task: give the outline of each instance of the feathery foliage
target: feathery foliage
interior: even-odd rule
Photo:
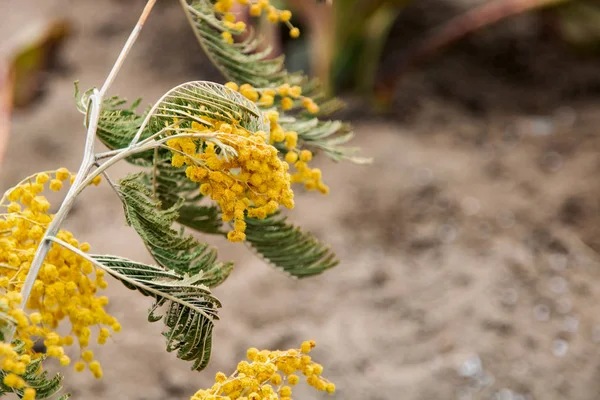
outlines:
[[[123,149],[130,145],[133,138],[142,125],[148,112],[148,108],[140,115],[136,111],[142,100],[138,99],[128,107],[122,107],[126,105],[126,100],[120,98],[115,96],[105,100],[98,123],[97,136],[110,150]],[[152,155],[152,151],[137,153],[127,158],[130,163],[137,165],[145,166],[149,165],[148,160]],[[148,136],[147,131],[142,135],[142,139]]]
[[[142,99],[137,99],[128,106],[126,100],[117,96],[113,96],[103,101],[103,105],[101,109],[96,135],[101,142],[111,150],[124,149],[130,145],[137,132],[143,125],[150,108],[148,108],[141,114],[137,113],[136,109],[140,106]],[[75,94],[76,104],[79,111],[86,115],[85,125],[87,126],[88,118],[89,97],[92,92],[92,89],[86,91],[80,95],[78,83],[75,83]],[[130,163],[140,166],[150,166],[153,154],[150,150],[145,152],[136,153],[126,159]],[[141,137],[143,139],[149,136],[148,131],[144,131]]]
[[[257,51],[263,40],[252,33],[242,42],[224,46],[221,33],[229,32],[235,35],[241,32],[226,27],[223,20],[216,16],[212,2],[208,0],[180,0],[196,36],[205,52],[226,78],[239,84],[248,84],[258,88],[276,88],[284,84],[302,86],[303,93],[313,99],[320,107],[320,116],[329,115],[342,107],[343,103],[337,99],[328,99],[317,82],[300,73],[290,73],[285,69],[283,56],[270,58],[271,47],[261,51]],[[352,138],[349,126],[338,121],[322,122],[307,113],[286,114],[280,113],[287,122],[280,125],[289,130],[297,129],[298,137],[308,145],[316,147],[336,161],[347,160],[359,163],[367,162],[369,160],[355,156],[357,149],[342,146]]]
[[[305,79],[299,74],[290,75],[284,68],[284,57],[268,58],[272,50],[268,47],[261,51],[257,51],[261,43],[260,39],[252,32],[244,42],[224,46],[221,32],[228,31],[238,35],[243,32],[229,29],[225,26],[222,20],[215,15],[214,6],[210,0],[180,0],[196,36],[203,49],[213,63],[227,79],[239,83],[247,83],[253,86],[262,88],[280,85],[293,80],[295,84],[300,84]]]
[[[163,334],[167,340],[167,352],[177,351],[177,357],[186,361],[193,361],[192,370],[203,370],[207,365],[210,358],[212,339],[213,320],[218,319],[217,310],[220,305],[219,301],[211,295],[209,288],[203,283],[208,281],[203,272],[199,271],[194,274],[185,275],[159,267],[138,263],[121,257],[93,255],[94,260],[106,268],[107,272],[120,281],[128,288],[154,298],[155,302],[149,312],[148,318],[151,323],[162,319],[167,329]],[[154,314],[161,306],[167,308],[163,315]]]
[[[252,218],[247,219],[247,241],[262,257],[276,267],[293,276],[301,278],[307,277],[322,273],[326,270],[335,266],[339,263],[335,255],[328,246],[320,242],[311,234],[293,225],[287,223],[286,218],[280,215],[273,215],[263,220]]]
[[[268,125],[257,106],[238,93],[220,84],[203,81],[193,81],[178,86],[167,92],[151,109],[148,128],[151,133],[157,133],[173,124],[177,120],[177,126],[171,129],[180,132],[194,121],[211,127],[212,123],[201,117],[228,122],[234,122],[254,133],[260,130],[269,132]]]
[[[338,264],[333,252],[316,238],[287,223],[285,218],[273,213],[281,207],[294,208],[292,183],[301,183],[327,194],[329,188],[321,181],[321,171],[307,166],[313,154],[297,142],[323,150],[336,160],[350,158],[342,145],[352,136],[348,127],[340,122],[322,122],[309,113],[328,113],[340,106],[336,100],[326,101],[316,85],[301,74],[289,74],[283,66],[283,58],[267,59],[268,51],[256,53],[261,41],[252,36],[243,43],[232,45],[231,26],[244,32],[245,23],[231,24],[232,14],[218,15],[228,6],[218,0],[181,0],[195,31],[210,57],[231,80],[271,89],[283,84],[292,95],[279,103],[288,113],[277,113],[273,94],[270,102],[255,103],[258,91],[248,96],[248,87],[199,81],[185,83],[170,90],[151,107],[138,114],[139,100],[129,105],[119,97],[104,98],[155,2],[150,0],[101,89],[92,89],[80,94],[76,83],[76,107],[85,115],[86,141],[82,162],[76,174],[64,168],[34,174],[4,194],[7,212],[0,221],[7,238],[0,254],[6,261],[1,283],[0,340],[4,341],[0,357],[0,394],[13,393],[26,400],[49,398],[61,390],[61,375],[49,379],[40,367],[45,358],[33,347],[38,339],[47,346],[46,356],[56,358],[64,367],[72,362],[63,347],[76,344],[81,352],[73,367],[78,373],[88,369],[97,379],[103,376],[101,365],[88,348],[93,328],[98,327],[97,344],[104,344],[122,325],[104,309],[109,299],[96,293],[105,288],[104,271],[129,288],[155,300],[147,316],[150,323],[163,320],[167,351],[192,364],[192,370],[204,370],[211,356],[212,333],[220,303],[209,289],[222,283],[231,273],[234,264],[218,262],[216,249],[184,233],[186,227],[205,233],[223,235],[223,220],[232,221],[234,229],[226,235],[231,242],[247,241],[266,260],[295,277],[312,276]],[[150,265],[111,255],[88,255],[90,244],[76,240],[71,233],[61,228],[77,197],[85,187],[100,184],[102,172],[121,200],[128,225],[135,229],[157,264]],[[142,168],[142,172],[131,174],[115,184],[105,171],[122,159]],[[65,181],[72,184],[56,214],[49,214],[50,204],[40,193],[47,189],[58,193]],[[316,366],[308,380],[313,387],[332,393],[336,386],[321,378]],[[111,151],[96,154],[93,143],[98,137]],[[285,140],[288,153],[284,156],[270,145]],[[65,336],[56,329],[67,318],[71,328]],[[299,350],[306,355],[314,346],[314,342],[304,342]],[[300,100],[309,112],[292,111]],[[289,397],[289,388],[283,387],[275,397]],[[282,11],[281,18],[289,24],[290,11]],[[204,205],[204,194],[219,206]],[[287,171],[295,156],[295,176]],[[284,132],[277,120],[281,117],[282,125],[295,130]],[[259,5],[279,13],[265,1]],[[279,366],[269,365],[273,375]],[[293,27],[294,38],[300,32]]]
[[[228,276],[232,269],[232,263],[221,263],[216,261],[217,252],[207,244],[199,242],[191,236],[185,236],[182,230],[178,231],[171,228],[178,216],[178,210],[183,202],[182,198],[169,208],[161,208],[160,202],[152,198],[152,194],[140,180],[141,174],[133,174],[121,180],[118,189],[124,205],[126,219],[129,225],[133,227],[140,236],[153,257],[160,266],[178,273],[195,275],[202,272],[208,286],[215,286],[219,284]]]

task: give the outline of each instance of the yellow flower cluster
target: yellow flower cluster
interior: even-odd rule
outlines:
[[[294,167],[298,171],[291,176],[291,183],[303,183],[306,190],[317,190],[326,195],[329,191],[328,186],[323,183],[321,170],[317,168],[312,169],[308,166],[308,162],[312,159],[312,153],[308,150],[300,150],[297,148],[298,142],[298,134],[294,131],[285,131],[278,122],[279,118],[279,114],[275,111],[268,111],[267,114],[270,124],[270,140],[271,144],[278,143],[283,143],[285,147],[288,151],[285,156],[285,161]],[[282,109],[287,110],[293,107],[293,103],[293,99],[301,98],[303,106],[307,108],[309,112],[315,113],[319,111],[318,105],[311,99],[307,97],[301,97],[302,92],[300,86],[291,86],[287,83],[276,89],[255,89],[251,85],[245,84],[239,86],[234,82],[229,82],[224,85],[233,91],[238,91],[245,97],[263,107],[269,107],[273,105],[275,96],[280,96]],[[292,104],[286,107],[286,100],[289,100]]]
[[[15,388],[22,387],[24,383],[20,376],[31,357],[36,357],[33,347],[36,341],[43,341],[47,349],[47,355],[58,359],[62,365],[69,365],[71,360],[64,352],[64,347],[76,344],[80,347],[82,361],[75,363],[75,370],[83,370],[86,362],[94,376],[101,377],[102,371],[91,352],[82,350],[89,345],[93,327],[99,327],[98,343],[104,344],[111,334],[107,326],[116,332],[121,329],[118,321],[103,310],[109,300],[105,297],[96,297],[96,291],[107,287],[103,271],[97,269],[82,257],[56,244],[52,246],[42,265],[27,302],[27,312],[19,307],[22,300],[20,293],[37,249],[53,216],[49,214],[50,204],[42,194],[46,185],[54,192],[62,188],[64,182],[74,177],[65,167],[55,171],[39,173],[27,179],[6,193],[0,204],[8,212],[0,214],[0,305],[13,320],[16,327],[14,338],[23,342],[25,353],[19,357],[10,344],[3,344],[0,350],[0,368],[11,373],[5,377],[4,383]],[[79,243],[70,232],[62,230],[55,236],[86,253],[91,247],[86,243]],[[62,336],[56,332],[60,322],[69,319],[72,328],[69,334]],[[98,184],[100,179],[95,179],[93,183]]]
[[[273,23],[283,22],[290,30],[290,36],[297,39],[300,35],[300,30],[291,24],[292,13],[288,10],[278,10],[275,6],[271,5],[269,0],[218,0],[214,6],[215,12],[222,15],[225,27],[240,33],[246,29],[246,23],[236,20],[236,16],[231,11],[235,3],[245,6],[249,6],[249,14],[254,17],[259,17],[265,13],[267,20]],[[230,32],[224,31],[222,34],[223,39],[229,44],[233,44],[233,38]]]
[[[288,172],[288,164],[279,159],[275,148],[266,142],[266,133],[260,132],[252,133],[241,127],[212,119],[210,127],[193,121],[192,130],[196,132],[210,132],[214,139],[202,140],[191,138],[178,138],[170,139],[167,144],[173,152],[172,165],[176,167],[187,165],[186,174],[191,181],[200,183],[200,192],[217,202],[222,211],[223,221],[232,221],[234,228],[228,235],[229,241],[238,242],[244,240],[246,227],[245,216],[262,219],[275,212],[280,204],[290,209],[294,207],[293,193],[290,187],[290,176]],[[226,156],[224,146],[235,152],[235,156]]]
[[[319,106],[309,97],[302,96],[302,88],[299,86],[291,86],[287,83],[281,85],[275,88],[265,88],[263,89],[255,88],[248,84],[243,84],[239,86],[234,82],[229,82],[224,85],[234,91],[238,91],[246,98],[260,106],[266,108],[271,107],[278,102],[282,110],[287,111],[295,108],[297,104],[301,104],[308,112],[315,114],[319,112]]]
[[[272,351],[264,350],[260,351],[255,348],[248,349],[247,354],[248,361],[241,361],[232,375],[228,376],[221,372],[216,374],[215,383],[210,389],[200,390],[192,396],[190,400],[291,400],[292,392],[292,387],[300,382],[300,375],[304,375],[308,384],[318,390],[335,393],[335,385],[322,377],[323,367],[319,364],[315,363],[308,354],[315,346],[314,340],[302,343],[301,349],[293,349],[285,351]]]

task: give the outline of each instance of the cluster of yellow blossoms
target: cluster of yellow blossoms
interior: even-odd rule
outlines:
[[[190,400],[291,400],[292,392],[292,387],[301,381],[299,375],[304,375],[308,384],[318,390],[335,393],[335,385],[322,377],[323,367],[313,361],[308,353],[316,346],[313,340],[302,343],[301,349],[293,349],[285,351],[271,351],[265,350],[259,351],[255,348],[248,349],[247,354],[248,361],[241,361],[238,365],[236,371],[228,377],[222,371],[216,374],[215,383],[210,389],[197,391]]]
[[[59,191],[66,180],[73,179],[73,175],[64,168],[55,171],[39,173],[27,179],[6,193],[0,204],[7,212],[0,214],[0,309],[11,319],[0,321],[3,330],[9,329],[10,324],[15,326],[14,338],[22,342],[24,350],[20,356],[10,343],[0,344],[0,367],[9,373],[3,381],[8,386],[20,389],[26,384],[21,376],[31,359],[40,356],[33,349],[35,341],[44,341],[47,356],[57,358],[62,365],[69,365],[71,360],[64,352],[64,346],[79,345],[81,361],[75,363],[75,370],[83,371],[87,365],[95,377],[101,377],[102,371],[99,363],[93,360],[93,352],[84,349],[88,346],[92,334],[91,327],[99,327],[97,342],[103,345],[112,334],[106,326],[116,332],[121,329],[118,321],[103,309],[108,303],[107,297],[96,297],[96,291],[107,287],[103,271],[97,269],[82,257],[56,244],[52,246],[42,265],[27,302],[27,311],[20,307],[22,300],[20,293],[37,249],[53,216],[49,214],[50,204],[42,194],[46,185],[53,191]],[[90,251],[89,243],[79,243],[70,232],[62,230],[56,236],[63,241],[85,252]],[[63,319],[68,319],[71,325],[71,332],[63,337],[55,331]],[[29,400],[35,396],[35,392],[31,387],[23,391]],[[97,185],[100,181],[99,176],[92,183]]]
[[[292,13],[288,10],[278,10],[275,6],[271,5],[269,0],[218,0],[214,6],[215,12],[221,15],[224,22],[225,27],[236,32],[243,32],[246,28],[246,24],[242,21],[237,21],[235,14],[230,12],[236,3],[243,6],[249,6],[249,12],[252,17],[260,17],[264,13],[268,21],[274,23],[284,22],[290,30],[290,36],[297,39],[300,35],[300,30],[291,24]],[[230,44],[234,43],[231,32],[225,30],[222,34],[223,40]]]
[[[284,142],[285,147],[288,151],[284,158],[288,163],[294,165],[297,172],[291,176],[291,183],[303,183],[307,190],[318,190],[325,194],[330,190],[323,182],[320,169],[310,169],[307,163],[312,159],[312,153],[306,149],[301,151],[297,149],[298,136],[297,132],[284,130],[278,123],[278,114],[272,110],[268,115],[271,123],[270,144]],[[311,113],[315,114],[319,112],[319,107],[311,98],[302,96],[302,88],[296,85],[292,86],[286,83],[276,88],[255,88],[248,84],[243,84],[239,86],[234,82],[230,82],[225,85],[231,89],[240,93],[248,99],[263,108],[268,108],[277,104],[285,111],[291,110],[297,106],[301,105]],[[218,0],[214,6],[215,12],[221,15],[226,28],[240,33],[246,30],[246,23],[236,20],[236,15],[231,12],[235,4],[250,6],[250,16],[260,16],[265,13],[268,20],[274,23],[283,22],[289,27],[291,36],[297,38],[300,34],[298,28],[292,26],[290,22],[292,15],[289,10],[279,10],[270,4],[269,0]],[[233,37],[230,31],[223,31],[222,36],[227,43],[233,43]],[[232,233],[230,238],[239,241],[244,239],[243,235]]]
[[[298,171],[291,176],[291,183],[304,183],[306,190],[318,190],[325,195],[329,192],[329,188],[323,183],[321,170],[317,168],[311,169],[307,164],[312,158],[312,153],[308,150],[300,150],[297,148],[298,142],[298,134],[294,131],[285,131],[279,123],[279,115],[276,111],[272,110],[266,113],[270,123],[270,144],[281,143],[288,149],[284,159]],[[294,99],[300,99],[304,107],[311,113],[317,113],[320,107],[311,99],[307,97],[302,97],[302,91],[301,87],[284,84],[276,89],[257,89],[247,84],[239,86],[234,82],[229,82],[224,85],[232,90],[237,91],[249,100],[254,102],[263,107],[269,107],[273,105],[275,97],[278,96],[281,100],[281,106],[283,110],[288,110],[294,107]]]
[[[242,127],[211,119],[211,126],[206,126],[193,121],[191,127],[194,132],[209,132],[213,137],[205,141],[192,138],[173,138],[166,143],[174,153],[171,163],[176,167],[187,165],[186,174],[189,179],[200,184],[200,192],[216,201],[223,212],[222,217],[224,221],[233,221],[234,229],[227,234],[230,241],[237,242],[244,240],[246,227],[245,216],[263,219],[277,210],[280,204],[290,209],[294,207],[293,193],[290,187],[290,176],[287,171],[290,166],[278,158],[276,149],[266,142],[266,133],[260,132],[252,133]],[[224,145],[234,150],[236,155],[231,157],[225,155]]]
[[[287,82],[275,89],[268,88],[266,89],[257,89],[248,84],[243,84],[239,86],[234,82],[229,82],[224,85],[232,90],[238,92],[251,101],[262,107],[272,107],[278,100],[282,110],[287,111],[293,109],[297,103],[301,103],[304,108],[311,113],[315,114],[319,112],[319,106],[309,97],[302,96],[302,88],[299,86],[290,86]]]

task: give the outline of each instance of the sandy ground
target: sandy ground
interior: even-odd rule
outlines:
[[[112,281],[109,289],[110,311],[122,321],[124,331],[97,352],[106,374],[102,381],[66,370],[66,389],[79,399],[182,399],[211,382],[214,371],[231,369],[249,347],[287,348],[311,337],[319,343],[315,355],[326,367],[327,376],[339,385],[338,399],[461,399],[557,399],[592,400],[600,398],[600,315],[600,258],[598,181],[600,104],[592,93],[583,97],[563,97],[557,89],[544,94],[544,80],[533,88],[494,78],[502,73],[477,64],[471,69],[451,68],[486,42],[480,38],[455,57],[445,58],[404,85],[396,122],[373,120],[356,121],[357,143],[376,162],[369,167],[320,162],[333,193],[327,197],[299,192],[293,219],[334,246],[343,263],[320,277],[302,281],[291,280],[265,265],[242,246],[217,241],[222,260],[235,260],[238,266],[229,280],[215,291],[224,304],[216,329],[212,364],[200,375],[164,351],[159,326],[146,323],[146,312],[150,302]],[[33,19],[61,14],[74,20],[76,32],[63,53],[64,70],[51,75],[45,98],[35,108],[15,115],[9,150],[0,171],[0,186],[6,189],[28,173],[61,166],[77,169],[84,138],[81,118],[73,104],[73,80],[80,79],[83,88],[101,84],[137,16],[141,1],[1,0],[1,38]],[[142,96],[148,104],[174,85],[193,79],[217,79],[214,71],[200,54],[178,8],[162,1],[152,17],[111,92],[131,98]],[[139,239],[124,223],[120,204],[108,187],[87,190],[79,201],[68,224],[81,240],[90,241],[94,251],[123,255],[142,261],[150,261]],[[298,389],[296,398],[311,399],[326,398],[307,389]],[[132,169],[121,165],[111,172],[117,178]],[[479,98],[467,89],[473,81],[480,85]],[[584,79],[571,70],[572,82]]]

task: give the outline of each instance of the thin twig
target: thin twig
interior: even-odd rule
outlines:
[[[84,156],[75,181],[68,192],[52,222],[49,225],[37,249],[29,271],[21,290],[22,299],[21,308],[25,309],[34,283],[44,260],[51,246],[48,237],[56,235],[74,203],[76,196],[80,193],[79,185],[90,171],[93,166],[94,160],[94,143],[101,104],[101,96],[99,97],[96,89],[90,99],[91,114],[87,133]],[[14,327],[5,342],[11,343],[14,332]]]
[[[153,169],[152,178],[153,194],[154,200],[157,200],[158,196],[157,192],[158,184],[157,180],[158,170],[157,162],[158,158],[158,147],[154,149],[154,156]]]
[[[121,194],[119,192],[117,188],[118,185],[112,180],[106,171],[104,171],[103,170],[102,175],[109,184],[118,197],[121,198]],[[95,162],[95,166],[98,167],[101,165]]]
[[[92,175],[90,172],[96,162],[94,150],[94,145],[104,94],[110,86],[137,37],[153,6],[157,0],[149,0],[137,24],[126,43],[101,90],[95,89],[89,99],[88,111],[90,109],[83,159],[74,182],[41,240],[24,283],[21,290],[22,299],[21,308],[25,309],[34,283],[45,258],[51,247],[51,238],[56,235],[72,207],[78,194],[91,182],[90,175],[96,176],[109,167],[105,164],[111,165],[115,162],[127,156],[126,151],[113,157],[111,163],[106,163],[101,166]],[[4,342],[11,343],[15,330],[14,326]]]
[[[137,39],[150,13],[156,2],[156,0],[148,0],[148,1],[137,23],[124,46],[105,82],[100,91],[100,95],[103,96],[106,92],[113,82],[122,65],[133,45]]]
[[[122,149],[115,149],[117,150],[106,151],[108,152],[97,153],[95,156],[95,160],[97,161],[112,157],[118,154],[124,150]]]

